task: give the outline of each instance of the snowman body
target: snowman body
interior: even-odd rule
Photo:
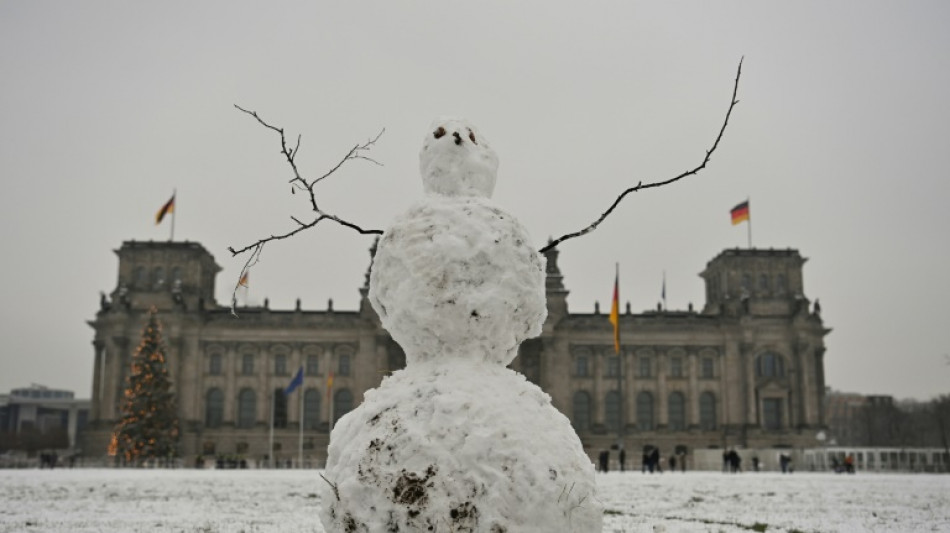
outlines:
[[[423,145],[419,161],[427,197],[396,219],[379,241],[371,272],[369,298],[383,325],[406,352],[407,367],[386,378],[378,388],[367,392],[361,405],[341,419],[332,432],[322,497],[321,519],[328,531],[600,532],[603,510],[595,498],[594,470],[567,418],[552,406],[548,394],[505,366],[514,359],[521,341],[539,335],[546,314],[543,258],[535,251],[522,224],[490,201],[499,161],[488,143],[472,126],[459,119],[437,119]]]

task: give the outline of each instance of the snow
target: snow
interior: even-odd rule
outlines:
[[[871,474],[841,475],[798,472],[794,474],[694,472],[654,474],[612,473],[595,476],[605,508],[604,532],[704,532],[747,533],[755,524],[767,525],[767,532],[865,532],[950,531],[950,476],[926,474]],[[199,470],[32,469],[26,470],[0,470],[0,533],[41,532],[197,532],[220,533],[325,532],[317,518],[320,485],[325,483],[314,470]]]
[[[424,138],[420,156],[420,172],[423,182],[424,191],[430,195],[491,197],[495,186],[499,163],[498,158],[488,141],[474,126],[464,119],[452,117],[442,117],[434,121]]]
[[[522,224],[491,201],[499,161],[486,138],[464,119],[449,118],[436,120],[425,137],[420,154],[420,169],[426,197],[396,219],[378,242],[370,276],[369,299],[384,326],[405,351],[407,365],[365,395],[363,403],[340,420],[331,434],[320,518],[326,528],[336,531],[409,531],[440,530],[504,533],[596,532],[602,528],[603,512],[596,494],[593,468],[567,418],[552,406],[549,395],[504,366],[513,360],[522,341],[539,334],[546,315],[544,259],[536,250]]]
[[[548,395],[517,373],[500,365],[472,362],[447,365],[431,360],[392,375],[378,390],[370,391],[356,416],[346,416],[334,430],[330,446],[331,470],[326,476],[337,485],[342,498],[338,503],[330,486],[322,487],[321,497],[333,505],[324,507],[323,524],[345,524],[348,516],[356,524],[365,524],[369,531],[388,531],[391,523],[399,524],[399,531],[425,531],[430,523],[439,531],[497,531],[519,532],[600,531],[602,510],[595,498],[592,468],[566,417],[552,407]]]
[[[429,198],[415,205],[396,220],[379,241],[371,272],[369,298],[385,327],[406,353],[407,366],[434,358],[445,360],[478,359],[504,366],[513,360],[522,341],[540,334],[542,321],[546,315],[543,259],[535,250],[526,231],[513,217],[483,198]]]

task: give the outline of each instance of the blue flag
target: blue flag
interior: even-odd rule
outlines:
[[[303,384],[303,367],[301,366],[288,386],[284,391],[285,395],[289,395],[297,388]]]

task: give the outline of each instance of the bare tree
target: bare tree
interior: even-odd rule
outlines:
[[[295,228],[282,234],[270,236],[238,249],[228,247],[233,257],[250,252],[232,292],[232,313],[235,314],[237,290],[249,269],[259,261],[264,245],[271,241],[285,239],[315,226],[324,220],[328,220],[352,229],[361,234],[383,234],[382,230],[365,228],[328,212],[318,205],[314,188],[319,183],[333,174],[350,160],[364,160],[379,165],[381,164],[367,155],[385,130],[362,144],[357,144],[333,167],[321,176],[309,180],[301,176],[295,160],[300,148],[301,137],[298,135],[294,148],[288,146],[284,129],[270,124],[262,119],[256,112],[234,105],[238,110],[255,118],[259,124],[277,133],[280,139],[281,152],[292,170],[294,176],[290,181],[293,193],[299,190],[307,192],[315,218],[307,223],[291,216],[296,224]],[[566,234],[551,241],[538,251],[542,253],[554,248],[564,241],[585,235],[596,229],[617,207],[630,194],[643,190],[666,186],[698,173],[705,168],[721,141],[734,108],[738,104],[737,95],[743,60],[740,59],[734,83],[732,97],[718,134],[699,165],[672,178],[648,183],[639,182],[621,192],[609,207],[593,222],[583,229]]]

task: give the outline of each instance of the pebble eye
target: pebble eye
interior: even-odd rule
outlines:
[[[436,139],[438,139],[442,137],[446,134],[446,130],[442,127],[440,126],[433,134]]]
[[[472,142],[473,143],[477,145],[478,144],[475,138],[475,136],[471,129],[470,131],[469,129],[469,137]]]

